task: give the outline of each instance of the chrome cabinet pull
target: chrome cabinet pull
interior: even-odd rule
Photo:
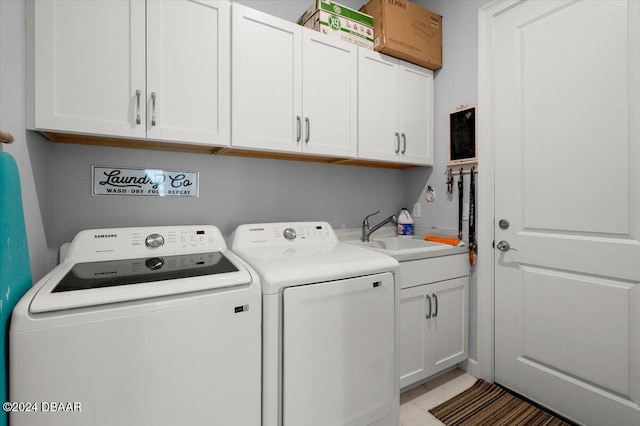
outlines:
[[[136,112],[137,110],[136,123],[138,125],[142,124],[141,123],[140,106],[141,92],[140,90],[136,90]]]
[[[300,116],[296,116],[297,126],[297,133],[296,142],[299,143],[301,139],[301,118]]]
[[[435,311],[433,315],[434,318],[437,317],[438,313],[438,301],[437,296],[434,292],[433,296],[435,303]]]
[[[395,152],[397,155],[400,151],[400,136],[398,132],[395,133],[395,134],[397,142],[397,146]]]
[[[156,126],[156,93],[154,92],[153,91],[151,95],[152,101],[152,113],[151,124],[152,126]]]
[[[432,306],[431,297],[428,295],[425,296],[429,303],[428,302],[429,308],[427,316],[426,314],[426,319],[430,319],[432,315]]]
[[[308,117],[305,117],[306,129],[306,133],[305,144],[308,144],[310,137],[310,121]]]
[[[402,133],[403,145],[403,149],[401,153],[404,155],[406,151],[406,137],[405,133]]]

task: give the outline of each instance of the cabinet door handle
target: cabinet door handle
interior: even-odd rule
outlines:
[[[152,126],[156,126],[156,93],[154,92],[153,91],[151,95],[152,103],[152,113],[151,124]]]
[[[136,119],[136,124],[139,125],[141,124],[140,105],[141,96],[141,92],[140,90],[136,90],[136,114],[137,112]]]
[[[305,117],[306,129],[305,145],[306,144],[308,144],[310,137],[310,121],[308,117]]]
[[[301,139],[301,118],[300,116],[296,116],[297,126],[297,133],[296,142],[299,143]]]
[[[400,136],[398,132],[395,133],[397,144],[395,152],[397,155],[400,151]]]
[[[430,319],[431,318],[432,308],[431,297],[428,295],[425,296],[428,301],[429,308],[428,310],[428,314],[426,315],[426,319]]]
[[[403,144],[403,148],[401,153],[404,155],[406,151],[406,147],[407,143],[406,141],[406,137],[405,133],[402,133]]]
[[[433,315],[434,318],[437,317],[438,313],[438,301],[437,296],[434,292],[433,296],[435,304],[435,311]]]

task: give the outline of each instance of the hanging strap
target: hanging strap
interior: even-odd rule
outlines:
[[[469,209],[469,246],[470,252],[469,259],[472,266],[476,264],[477,245],[475,237],[475,201],[476,196],[475,191],[475,167],[471,167],[470,184]]]
[[[461,167],[459,174],[458,187],[459,197],[458,215],[459,213],[458,222],[458,239],[462,241],[463,235],[463,226],[462,222],[463,204],[463,170]]]

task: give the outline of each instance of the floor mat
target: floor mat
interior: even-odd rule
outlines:
[[[498,426],[502,425],[509,426],[519,425],[534,426],[569,426],[569,424],[536,407],[531,404],[520,399],[498,386],[479,379],[474,385],[460,394],[428,411],[448,426],[462,425],[467,426]]]

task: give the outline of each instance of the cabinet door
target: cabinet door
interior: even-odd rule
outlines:
[[[145,113],[144,108],[145,86],[145,3],[136,0],[104,1],[47,0],[28,3],[28,73],[27,94],[29,107],[27,120],[30,127],[36,129],[124,137],[145,137]],[[140,116],[140,125],[135,119]]]
[[[182,0],[167,1],[157,0],[147,0],[147,94],[146,99],[147,113],[147,137],[151,139],[214,145],[229,145],[230,128],[230,5],[227,1],[207,0],[190,1]]]
[[[357,45],[334,39],[315,31],[303,28],[303,48],[302,52],[303,62],[303,88],[304,138],[303,151],[315,154],[346,157],[355,157],[357,140]]]
[[[401,61],[399,67],[399,97],[402,101],[399,107],[400,115],[399,115],[401,138],[400,161],[413,164],[426,165],[433,165],[433,72],[409,63]]]
[[[374,275],[310,285],[289,287],[284,290],[282,298],[283,309],[282,370],[282,424],[291,426],[318,425],[368,425],[385,416],[391,411],[398,396],[395,386],[394,305],[394,280],[390,273]]]
[[[398,126],[397,112],[398,102],[398,88],[397,60],[360,47],[359,52],[358,77],[358,158],[371,160],[398,161],[398,154],[400,150],[400,130]]]
[[[301,39],[302,27],[234,3],[232,22],[232,97],[232,146],[277,151],[301,151],[302,124],[301,91],[302,90]]]
[[[466,359],[468,355],[468,294],[469,276],[428,285],[428,289],[433,301],[433,309],[429,327],[430,338],[429,336],[428,346],[431,374],[434,374],[452,366]]]
[[[400,387],[402,388],[428,377],[427,350],[428,320],[426,316],[434,308],[429,306],[429,301],[426,296],[429,292],[429,286],[424,285],[401,290],[400,313],[400,347],[399,352],[400,362]]]

